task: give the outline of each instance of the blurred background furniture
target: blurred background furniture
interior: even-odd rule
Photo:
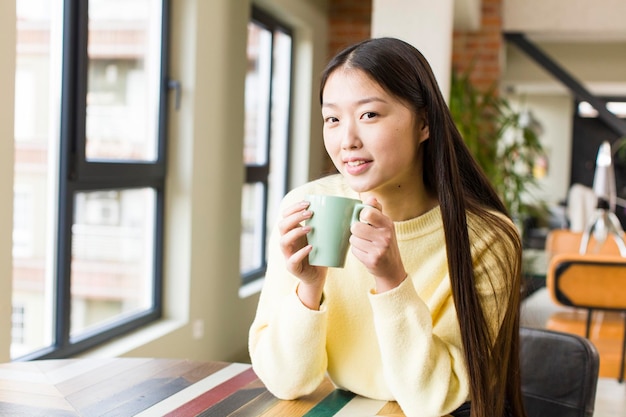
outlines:
[[[541,329],[521,327],[520,332],[520,351],[522,390],[524,403],[528,417],[552,416],[567,417],[589,417],[593,416],[598,378],[599,358],[597,350],[590,341],[577,335]]]
[[[592,238],[588,247],[598,249],[593,253],[580,254],[579,249],[582,233],[577,233],[566,230],[553,230],[548,237],[546,247],[549,259],[546,285],[551,298],[557,304],[569,308],[554,313],[549,317],[545,328],[581,335],[592,341],[599,351],[600,359],[600,375],[606,377],[616,377],[621,383],[624,379],[624,371],[626,348],[626,258],[621,257],[615,241],[609,238],[600,248]]]

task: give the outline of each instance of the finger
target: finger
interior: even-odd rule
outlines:
[[[287,217],[295,213],[299,212],[308,208],[310,204],[310,202],[303,200],[286,208],[282,213],[282,217]]]
[[[279,221],[278,226],[279,232],[283,235],[294,228],[298,228],[302,226],[302,222],[310,219],[313,213],[310,211],[302,208],[302,205],[299,210],[293,211],[285,211],[286,216]]]
[[[280,240],[280,244],[281,250],[286,257],[292,256],[292,255],[303,247],[307,245],[307,240],[305,236],[312,228],[308,226],[303,226],[301,227],[293,228],[281,236]]]
[[[379,209],[372,206],[365,206],[359,214],[359,222],[355,223],[355,225],[361,224],[377,228],[380,227],[384,227],[386,224],[385,216]]]
[[[353,234],[354,235],[350,236],[349,242],[353,252],[357,251],[361,253],[367,253],[367,250],[370,245],[371,247],[372,241],[370,240],[364,239],[360,237],[358,237]]]
[[[374,237],[376,228],[371,223],[367,221],[361,220],[360,222],[356,222],[351,226],[350,230],[351,234],[351,238],[359,239],[367,241],[372,241]]]
[[[305,268],[309,266],[308,261],[308,256],[312,249],[312,245],[306,245],[297,251],[287,258],[286,263],[287,269],[296,276],[300,276],[305,269]]]
[[[373,225],[375,215],[372,213],[378,210],[374,208],[368,206],[364,208],[363,208],[359,214],[359,222],[363,224],[369,225]]]
[[[381,211],[382,211],[382,206],[380,202],[374,197],[370,196],[365,199],[363,203],[367,205],[375,208]]]
[[[396,262],[392,261],[397,257],[393,256],[395,252],[386,239],[378,239],[371,241],[369,241],[351,236],[351,250],[354,256],[362,262],[370,272],[377,270],[376,276],[379,272],[384,274],[383,270],[389,265]]]

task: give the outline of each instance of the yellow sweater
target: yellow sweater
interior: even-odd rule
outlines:
[[[454,410],[469,398],[469,387],[459,327],[450,287],[441,212],[438,207],[414,219],[395,223],[398,244],[409,279],[393,290],[379,294],[374,294],[374,279],[360,262],[349,252],[344,269],[329,268],[320,312],[309,310],[299,301],[295,289],[299,280],[287,272],[278,243],[278,233],[275,228],[270,239],[268,268],[255,319],[249,332],[249,349],[254,370],[273,394],[282,399],[293,399],[310,393],[318,386],[327,373],[336,386],[370,398],[397,401],[407,416],[439,417]],[[470,230],[485,230],[471,214],[468,218],[478,288],[493,335],[497,332],[508,297],[511,270],[498,270],[496,259],[484,250],[489,247],[510,260],[498,232],[474,234]],[[302,186],[289,193],[283,201],[283,208],[303,199],[306,194],[319,193],[359,198],[343,181],[341,175],[332,175]],[[489,283],[485,275],[486,270],[491,271],[490,276],[501,281]]]

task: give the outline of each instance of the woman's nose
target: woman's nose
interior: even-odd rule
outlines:
[[[341,144],[341,149],[358,149],[362,145],[358,131],[355,125],[349,122],[345,127],[342,137]]]

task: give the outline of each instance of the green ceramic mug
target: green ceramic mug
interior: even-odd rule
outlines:
[[[313,212],[312,217],[305,223],[313,229],[307,235],[308,242],[312,245],[312,250],[309,255],[309,264],[319,266],[336,267],[340,268],[344,266],[347,253],[349,247],[350,227],[354,222],[359,221],[360,212],[366,205],[355,199],[326,195],[307,195],[306,200],[310,202],[309,210]]]

